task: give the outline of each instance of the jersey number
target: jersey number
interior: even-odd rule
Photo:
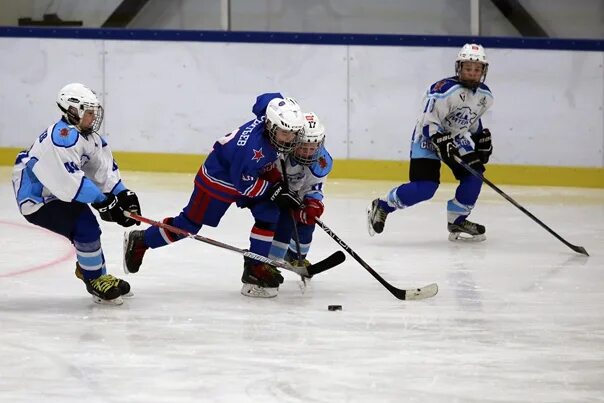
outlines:
[[[70,162],[65,162],[64,165],[66,169],[69,173],[74,173],[77,171],[79,171],[79,167],[75,164],[76,163],[72,161]]]

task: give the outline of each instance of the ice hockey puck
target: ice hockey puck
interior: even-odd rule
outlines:
[[[331,311],[341,311],[342,309],[342,305],[328,305],[328,310]]]

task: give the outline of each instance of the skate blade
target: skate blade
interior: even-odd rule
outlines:
[[[121,296],[123,298],[130,298],[134,297],[134,293],[131,291],[129,292],[128,293]]]
[[[371,223],[371,217],[372,205],[371,205],[366,208],[367,217],[367,229],[370,236],[373,237],[376,233]]]
[[[111,305],[118,306],[123,304],[123,301],[122,297],[118,297],[112,300],[105,300],[100,298],[96,296],[92,296],[93,301],[97,304],[102,305]]]
[[[251,284],[242,284],[241,294],[248,297],[259,298],[275,298],[278,294],[278,288],[266,288]]]
[[[123,241],[122,260],[122,267],[125,274],[129,274],[131,273],[127,270],[125,255],[126,257],[126,250],[127,242],[129,234],[130,231],[125,231],[123,237]]]
[[[486,240],[486,235],[484,234],[476,235],[472,235],[460,232],[451,232],[448,237],[449,241],[456,242],[481,242]]]

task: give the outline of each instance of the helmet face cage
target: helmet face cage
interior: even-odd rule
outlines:
[[[460,82],[464,85],[471,88],[477,88],[480,84],[485,82],[489,64],[483,47],[478,44],[466,44],[461,49],[457,57],[455,65],[455,73]],[[483,68],[482,74],[480,79],[477,83],[476,81],[462,80],[461,76],[462,64],[465,62],[477,62],[482,64]]]
[[[299,141],[300,133],[304,127],[304,123],[301,110],[297,102],[291,98],[275,98],[268,103],[266,115],[266,129],[269,140],[279,153],[291,153],[295,148]],[[284,132],[294,133],[294,137],[291,141],[285,142],[277,137]]]
[[[301,141],[296,147],[296,150],[292,154],[291,158],[299,164],[307,166],[310,165],[318,160],[321,154],[321,149],[324,143],[324,138],[317,142],[313,141],[305,142]],[[310,155],[301,155],[297,152],[311,145],[315,145],[317,146],[314,152]]]
[[[58,106],[66,120],[71,124],[78,127],[82,134],[86,135],[99,130],[103,121],[104,111],[93,91],[81,84],[76,83],[66,85],[60,92],[57,101]],[[89,127],[83,128],[79,126],[86,111],[90,111],[95,114],[95,119],[91,123]]]
[[[292,155],[293,160],[302,165],[310,165],[319,159],[325,139],[325,129],[314,112],[304,113],[305,121],[305,127],[298,144]],[[305,148],[308,149],[311,145],[316,147],[313,153],[309,155],[307,151],[301,154]]]
[[[267,120],[267,130],[270,143],[274,146],[277,151],[283,153],[291,153],[296,147],[299,141],[300,134],[300,130],[296,130],[296,131],[284,129],[273,123]],[[285,142],[277,138],[278,130],[285,132],[290,132],[294,134],[294,139],[290,142]]]

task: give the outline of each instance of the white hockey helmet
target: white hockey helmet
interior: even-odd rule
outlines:
[[[66,120],[71,124],[79,127],[83,134],[87,134],[93,131],[99,131],[103,118],[103,109],[96,95],[92,90],[80,83],[70,83],[65,86],[59,91],[57,99],[57,104]],[[90,110],[96,115],[95,119],[89,128],[82,128],[78,126],[85,112]]]
[[[316,114],[312,112],[304,113],[304,119],[305,123],[303,132],[301,133],[300,138],[295,150],[292,155],[293,160],[302,165],[310,165],[319,159],[320,152],[325,140],[325,128],[320,121]]]
[[[482,45],[473,43],[471,44],[465,44],[458,53],[455,64],[455,69],[456,75],[462,84],[472,87],[477,87],[481,83],[485,81],[489,64],[487,58],[486,53]],[[462,80],[460,75],[463,62],[477,62],[483,64],[483,71],[479,82],[470,82]]]
[[[304,127],[304,120],[302,112],[298,103],[292,98],[275,98],[270,101],[267,107],[266,114],[266,127],[271,144],[280,152],[287,153],[291,152],[295,147],[299,138],[300,133]],[[291,142],[283,142],[277,138],[277,130],[294,133],[295,137]]]

